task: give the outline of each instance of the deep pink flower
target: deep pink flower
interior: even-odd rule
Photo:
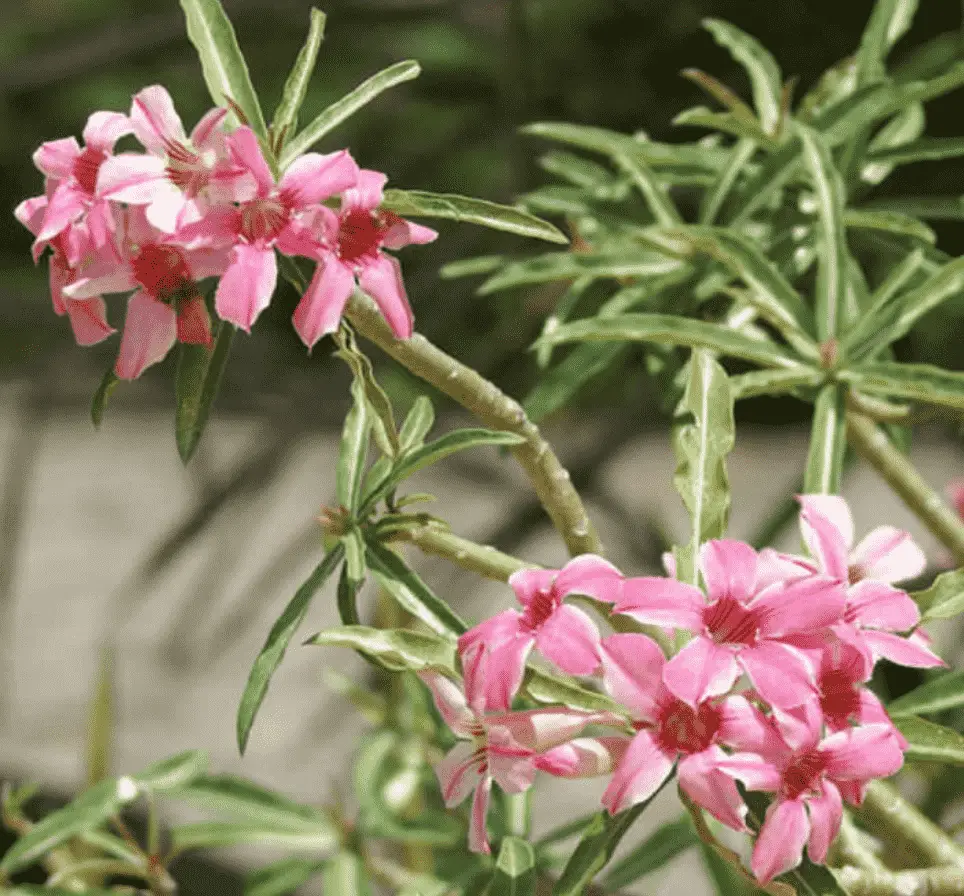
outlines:
[[[344,192],[341,209],[337,214],[326,208],[318,209],[316,226],[323,235],[316,256],[318,265],[310,285],[295,311],[293,320],[295,328],[309,349],[324,335],[336,330],[346,304],[357,283],[375,301],[397,338],[408,339],[413,333],[413,317],[404,286],[400,265],[395,258],[382,252],[382,248],[397,249],[412,244],[426,244],[438,236],[434,230],[405,220],[388,211],[379,211],[387,177],[378,171],[361,170],[356,186]]]
[[[874,660],[883,657],[902,665],[922,667],[941,666],[944,662],[916,639],[906,638],[896,633],[909,631],[920,623],[919,608],[906,592],[894,587],[891,583],[915,577],[925,569],[926,558],[909,533],[890,526],[881,526],[874,529],[854,548],[853,522],[847,502],[838,496],[824,495],[805,495],[798,497],[802,507],[800,522],[803,537],[816,562],[799,561],[839,581],[846,587],[847,602],[841,623],[834,628],[842,639],[848,640],[867,652]]]
[[[695,635],[665,667],[664,680],[670,691],[694,708],[706,699],[727,693],[743,670],[764,699],[776,707],[790,708],[813,698],[813,670],[803,653],[786,642],[798,633],[819,631],[838,621],[844,606],[843,589],[831,577],[802,574],[790,581],[781,581],[782,570],[769,563],[769,557],[738,541],[716,540],[705,543],[699,558],[709,600],[696,588],[667,578],[628,578],[614,610],[643,622],[691,631]]]
[[[732,697],[725,700],[703,700],[694,707],[679,699],[665,687],[662,674],[666,660],[658,646],[643,634],[615,634],[602,641],[602,663],[606,689],[611,696],[629,709],[636,734],[625,749],[603,798],[603,804],[613,815],[651,797],[677,765],[680,786],[688,796],[722,822],[736,830],[745,830],[746,807],[730,772],[721,770],[720,763],[727,758],[720,745],[745,746],[743,737],[746,717],[752,710],[744,697]]]
[[[563,602],[567,595],[579,593],[607,602],[616,601],[624,578],[616,567],[596,555],[583,555],[572,560],[561,570],[526,569],[515,573],[508,580],[524,610],[506,610],[474,627],[459,638],[459,651],[463,654],[484,645],[487,649],[484,687],[490,708],[508,709],[521,683],[528,654],[534,646],[548,659],[567,674],[590,675],[598,667],[600,635],[594,622],[581,610]]]
[[[83,132],[84,148],[72,137],[44,143],[34,154],[34,161],[39,170],[48,177],[48,202],[41,226],[36,234],[38,246],[48,242],[81,219],[86,218],[90,240],[98,247],[108,241],[112,228],[110,204],[97,190],[98,175],[102,165],[111,155],[118,139],[132,132],[131,121],[124,114],[109,112],[97,112],[90,115]],[[73,266],[78,259],[68,255],[68,260]]]
[[[903,751],[890,725],[874,724],[848,728],[821,739],[822,717],[816,703],[765,720],[760,716],[759,735],[753,754],[736,754],[723,762],[722,766],[743,782],[748,789],[775,793],[776,797],[768,809],[753,851],[751,867],[758,880],[765,883],[799,864],[805,844],[811,861],[822,864],[839,829],[842,815],[842,799],[857,799],[867,781],[892,775],[903,765]]]
[[[518,793],[531,787],[538,768],[569,777],[607,773],[605,749],[597,749],[591,739],[581,739],[566,752],[552,751],[577,736],[590,724],[620,724],[622,720],[613,714],[581,712],[560,707],[505,713],[487,713],[482,677],[482,648],[463,657],[465,694],[453,682],[438,672],[427,671],[418,674],[431,691],[439,713],[460,741],[435,768],[446,806],[454,807],[474,791],[469,836],[470,850],[490,853],[485,823],[493,779],[506,793]]]
[[[253,198],[255,191],[254,179],[246,169],[233,162],[227,146],[227,136],[222,126],[228,110],[221,108],[213,109],[202,118],[188,138],[168,92],[164,87],[156,85],[144,89],[133,98],[130,119],[134,134],[149,153],[122,153],[107,160],[100,169],[97,183],[100,194],[115,201],[145,206],[148,222],[168,234],[202,217],[204,209],[203,201],[237,201]]]

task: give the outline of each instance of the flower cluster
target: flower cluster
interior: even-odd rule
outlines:
[[[811,556],[806,558],[726,540],[708,541],[699,555],[705,591],[668,577],[624,577],[614,566],[591,554],[577,558],[558,571],[523,570],[509,579],[523,609],[500,613],[464,634],[458,645],[464,673],[464,693],[439,673],[423,673],[443,717],[462,742],[436,768],[447,806],[457,805],[474,789],[470,846],[488,852],[484,817],[493,778],[507,793],[528,789],[538,770],[565,777],[612,775],[601,802],[613,814],[650,798],[675,769],[687,797],[733,830],[747,831],[747,808],[738,786],[773,795],[752,854],[754,876],[764,883],[799,864],[805,845],[812,860],[822,864],[841,823],[843,800],[859,805],[868,781],[891,775],[901,767],[906,743],[866,684],[878,659],[919,667],[944,665],[929,648],[915,601],[893,584],[921,574],[925,556],[907,533],[885,525],[871,531],[855,548],[852,518],[843,498],[810,494],[800,498],[802,534]],[[533,649],[566,674],[596,675],[624,713],[588,713],[559,708],[513,711],[510,707],[521,685],[525,663]],[[576,593],[610,605],[612,611],[665,632],[664,642],[684,645],[670,657],[645,633],[618,633],[603,637],[588,616],[564,600]],[[612,736],[584,736],[590,724],[617,729]]]
[[[83,147],[72,137],[42,144],[33,159],[46,178],[45,194],[22,202],[14,214],[34,234],[34,260],[50,249],[50,286],[55,313],[68,315],[77,343],[88,346],[111,336],[104,294],[130,293],[115,373],[130,380],[164,357],[175,342],[209,344],[212,333],[210,314],[197,283],[207,277],[219,277],[214,304],[217,317],[248,331],[273,297],[278,273],[276,252],[316,261],[315,273],[294,314],[294,327],[308,348],[336,328],[356,283],[375,300],[397,337],[409,338],[414,324],[397,259],[381,251],[434,240],[437,233],[380,209],[386,176],[359,168],[347,150],[329,154],[305,153],[276,178],[254,132],[245,124],[230,132],[226,126],[227,109],[208,111],[188,137],[166,89],[152,85],[134,96],[130,114],[95,112],[83,131]],[[132,134],[147,152],[114,152],[117,141]]]

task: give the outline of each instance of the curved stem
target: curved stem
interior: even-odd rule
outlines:
[[[884,432],[868,418],[850,411],[847,415],[847,427],[848,437],[858,454],[871,464],[921,521],[949,550],[959,564],[964,564],[964,522],[923,478],[911,462],[894,447]]]
[[[964,896],[964,872],[955,868],[930,868],[921,870],[896,872],[861,870],[851,867],[835,870],[835,874],[849,896],[895,896],[895,894],[920,894],[920,896]]]
[[[482,545],[456,535],[448,530],[433,525],[423,525],[404,528],[392,533],[392,538],[409,542],[424,552],[446,559],[467,570],[499,582],[506,582],[512,574],[522,569],[538,566],[501,552],[489,545]]]
[[[571,482],[569,474],[535,425],[527,417],[521,405],[476,372],[445,353],[418,333],[408,340],[397,340],[372,301],[356,292],[349,303],[347,317],[358,332],[411,372],[460,404],[490,427],[520,435],[526,441],[511,449],[529,477],[541,503],[572,554],[601,553],[601,545],[579,496]]]

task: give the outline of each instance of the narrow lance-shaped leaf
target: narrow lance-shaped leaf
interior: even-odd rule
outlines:
[[[245,844],[257,844],[265,846],[280,846],[317,852],[325,852],[338,848],[339,836],[335,830],[295,830],[274,827],[270,825],[236,822],[207,821],[176,826],[171,829],[170,835],[173,848],[179,852],[191,849],[204,849],[230,847]]]
[[[187,750],[156,762],[130,777],[139,787],[158,794],[179,792],[207,773],[209,758],[206,752],[199,750]]]
[[[509,447],[523,443],[524,438],[514,433],[478,428],[466,428],[453,431],[402,456],[395,465],[391,475],[393,483],[399,482],[419,471],[455,453],[472,448],[488,446],[495,447]]]
[[[252,668],[239,705],[237,720],[237,734],[239,749],[242,755],[246,747],[251,728],[268,688],[272,675],[279,665],[295,632],[304,618],[313,597],[332,574],[344,556],[344,547],[338,543],[327,555],[296,593],[272,628]]]
[[[340,505],[345,508],[354,516],[359,507],[361,488],[365,476],[370,440],[370,434],[372,422],[363,382],[355,378],[350,389],[353,403],[346,417],[341,438],[336,478],[337,497]]]
[[[589,253],[556,252],[509,263],[479,286],[478,295],[487,295],[502,290],[546,282],[582,279],[586,280],[635,278],[647,280],[681,272],[684,267],[683,262],[643,251],[637,253],[605,251]]]
[[[669,196],[656,179],[653,172],[647,164],[637,156],[617,152],[615,159],[617,163],[629,176],[641,193],[657,223],[667,226],[682,223],[682,218]]]
[[[113,368],[109,368],[105,373],[99,385],[92,398],[90,413],[92,422],[95,428],[99,428],[102,422],[108,401],[112,393],[120,381],[114,372]]]
[[[419,671],[430,667],[454,673],[456,652],[454,641],[432,634],[401,629],[381,629],[357,625],[343,625],[336,628],[324,630],[309,638],[305,643],[309,645],[346,647],[357,651],[365,656],[376,660],[386,668],[395,671]]]
[[[359,855],[352,852],[342,852],[335,856],[326,863],[322,877],[322,885],[325,896],[372,896],[372,889],[367,877],[364,865]]]
[[[964,196],[941,195],[937,196],[890,197],[874,200],[866,204],[865,208],[872,209],[889,210],[908,215],[934,221],[959,221],[964,220]]]
[[[860,42],[855,61],[857,83],[862,84],[883,78],[886,74],[885,61],[890,49],[910,28],[919,0],[877,0]]]
[[[925,619],[940,618],[952,618],[964,611],[964,568],[943,573],[937,577],[929,588],[911,595],[920,608]]]
[[[749,139],[743,139],[732,147],[730,159],[719,175],[715,178],[711,189],[705,191],[700,203],[699,222],[704,225],[709,225],[714,223],[721,208],[749,162],[757,151],[757,144],[755,140]]]
[[[230,352],[236,328],[229,323],[223,321],[219,326],[213,348],[195,345],[182,345],[177,372],[175,428],[177,446],[182,460],[185,464],[191,459],[205,428],[212,405],[217,395]]]
[[[306,152],[331,131],[386,90],[417,77],[421,70],[417,62],[409,59],[395,64],[368,79],[344,97],[331,105],[302,130],[287,146],[280,159],[280,166],[283,171],[297,158]]]
[[[674,449],[677,461],[674,483],[690,515],[691,523],[691,536],[688,544],[676,549],[679,578],[697,585],[698,577],[696,560],[701,545],[709,539],[721,537],[725,533],[730,503],[730,492],[725,460],[735,442],[735,424],[733,414],[733,401],[726,372],[708,351],[694,351],[689,363],[685,391],[676,412],[679,421],[674,438]]]
[[[849,229],[877,230],[902,236],[907,236],[924,243],[933,245],[936,241],[936,235],[930,227],[916,218],[896,212],[877,210],[861,210],[847,209],[844,214],[844,224]]]
[[[289,857],[257,870],[249,874],[244,883],[244,896],[288,896],[323,870],[325,864],[323,860]]]
[[[453,194],[441,194],[424,191],[389,189],[385,191],[382,207],[404,217],[417,217],[436,218],[477,225],[526,237],[562,244],[569,242],[565,235],[550,223],[517,208],[487,201]]]
[[[573,709],[591,711],[607,711],[619,713],[624,711],[621,706],[606,695],[586,688],[569,679],[548,673],[530,666],[526,670],[523,689],[530,698],[542,703],[561,704]]]
[[[956,765],[964,765],[964,736],[949,728],[925,720],[915,715],[909,715],[896,718],[894,723],[909,743],[905,755],[907,761],[935,762]]]
[[[237,105],[260,140],[266,140],[267,131],[262,111],[232,25],[219,0],[179,0],[186,16],[188,36],[198,53],[206,85],[216,106],[226,106],[229,101]]]
[[[612,867],[603,879],[602,885],[605,890],[613,892],[623,889],[648,874],[662,867],[678,855],[699,843],[688,816],[684,815],[664,824],[638,846],[616,863]]]
[[[735,400],[764,395],[791,393],[815,388],[821,384],[824,378],[823,372],[815,368],[800,367],[797,369],[761,370],[730,377],[730,386]]]
[[[877,159],[877,153],[883,153],[897,148],[917,139],[924,132],[925,118],[923,107],[920,103],[912,103],[883,125],[870,141],[865,162],[860,172],[860,178],[864,183],[879,184],[893,172],[894,164]]]
[[[514,835],[503,838],[495,866],[490,892],[502,896],[533,896],[536,892],[536,868],[535,855],[532,845],[525,840]]]
[[[420,447],[434,424],[435,414],[431,399],[426,396],[418,396],[413,403],[400,431],[400,441],[403,452]]]
[[[858,389],[890,399],[903,399],[948,407],[958,411],[964,410],[964,372],[950,371],[931,365],[879,362],[864,364],[841,372],[839,378]]]
[[[820,391],[815,402],[807,462],[804,478],[804,491],[809,494],[837,494],[840,489],[846,445],[845,406],[844,389],[834,384],[827,384]]]
[[[614,365],[627,352],[627,346],[617,343],[607,344],[589,344],[578,346],[561,361],[544,374],[530,394],[525,398],[523,405],[527,415],[532,421],[537,423],[565,405],[589,382]]]
[[[363,583],[366,568],[364,553],[364,543],[358,529],[353,529],[341,540],[345,550],[346,560],[342,567],[337,588],[337,605],[340,621],[346,625],[358,625],[360,621],[357,605],[357,597]]]
[[[326,14],[313,7],[310,12],[309,33],[284,86],[281,100],[274,114],[271,125],[272,134],[276,145],[281,145],[292,133],[297,125],[298,114],[304,101],[308,85],[315,68],[319,51],[323,40],[326,21]]]
[[[868,163],[880,163],[890,165],[896,165],[926,161],[937,161],[964,156],[964,138],[953,137],[951,138],[925,138],[914,140],[895,146],[884,148],[869,152],[867,158]]]
[[[924,715],[936,713],[964,706],[964,670],[943,673],[888,704],[887,709],[889,715],[893,718],[910,715]]]

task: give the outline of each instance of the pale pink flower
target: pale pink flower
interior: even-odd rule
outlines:
[[[162,231],[172,233],[186,224],[199,220],[205,211],[205,201],[238,201],[252,198],[255,191],[254,179],[246,169],[232,161],[227,144],[227,136],[222,126],[228,110],[221,108],[212,109],[201,119],[188,138],[168,92],[161,86],[156,85],[144,89],[133,98],[130,119],[134,134],[149,153],[122,153],[107,160],[100,169],[97,183],[100,194],[113,200],[145,207],[148,222]]]
[[[47,176],[49,189],[47,205],[41,226],[36,234],[38,246],[48,242],[83,218],[87,219],[89,236],[96,247],[108,241],[112,228],[112,218],[109,201],[98,192],[97,181],[100,168],[111,155],[116,141],[132,131],[132,124],[126,115],[110,112],[95,112],[89,117],[83,132],[84,148],[72,137],[43,143],[33,156],[38,169]],[[77,263],[77,258],[67,255],[72,266]]]
[[[914,629],[920,622],[919,608],[905,591],[893,587],[892,583],[916,577],[925,569],[926,557],[908,533],[891,526],[879,526],[867,534],[855,548],[853,522],[847,502],[837,495],[806,495],[798,497],[802,507],[800,518],[801,533],[816,563],[800,562],[823,574],[833,577],[846,587],[847,601],[842,620],[835,628],[839,636],[854,643],[875,659],[882,657],[902,665],[924,667],[944,665],[942,660],[916,639],[902,637],[899,633]]]
[[[427,671],[418,674],[431,691],[440,715],[460,741],[435,768],[446,807],[458,805],[473,792],[469,838],[470,850],[490,853],[485,822],[493,780],[507,793],[518,793],[530,788],[541,763],[551,773],[569,777],[606,773],[612,766],[607,763],[605,747],[597,748],[590,739],[583,739],[564,753],[551,751],[574,739],[590,724],[621,724],[621,719],[613,714],[581,712],[560,707],[505,713],[488,713],[482,679],[482,648],[463,657],[464,691],[439,672]]]
[[[960,517],[964,520],[964,479],[955,479],[948,483],[946,488],[947,494],[955,510]]]
[[[382,248],[397,249],[412,244],[425,244],[437,238],[435,230],[404,220],[390,211],[379,211],[387,177],[378,171],[361,170],[356,186],[344,193],[338,214],[326,208],[318,209],[316,225],[321,235],[316,257],[318,265],[310,285],[295,311],[293,320],[295,328],[309,349],[324,335],[335,331],[357,280],[361,289],[373,298],[398,339],[408,339],[413,333],[413,317],[404,286],[400,265],[395,258],[382,252]]]
[[[121,379],[135,379],[147,367],[163,359],[176,342],[207,345],[211,343],[211,326],[208,311],[197,284],[199,280],[221,274],[227,266],[228,256],[225,251],[202,248],[190,250],[173,242],[171,236],[151,226],[142,209],[135,206],[126,210],[118,225],[119,257],[94,264],[64,290],[68,298],[76,300],[109,293],[136,291],[128,301],[126,318],[115,372]]]
[[[578,593],[611,603],[619,597],[623,576],[616,567],[596,555],[583,555],[572,560],[560,570],[525,569],[515,573],[508,580],[524,610],[506,610],[479,624],[459,638],[459,651],[463,654],[480,646],[486,646],[486,670],[484,686],[490,708],[508,709],[521,683],[527,658],[533,647],[564,672],[575,675],[591,675],[598,666],[600,635],[594,622],[581,610],[563,602],[567,595]]]
[[[663,683],[664,655],[653,641],[641,634],[615,634],[602,641],[602,666],[607,693],[629,709],[636,734],[623,751],[612,779],[603,797],[603,805],[613,814],[646,800],[657,791],[676,765],[680,787],[693,800],[722,822],[736,830],[745,830],[746,807],[730,772],[721,770],[720,763],[728,758],[721,745],[744,747],[743,736],[747,715],[754,711],[743,697],[731,697],[725,700],[703,700],[693,707],[673,695]]]
[[[776,793],[775,798],[768,809],[753,851],[751,867],[758,880],[766,882],[800,864],[804,845],[812,862],[825,863],[829,848],[839,830],[842,814],[842,800],[859,801],[865,782],[894,774],[903,764],[902,747],[889,724],[873,724],[847,728],[822,739],[822,717],[815,703],[787,713],[777,713],[773,719],[760,720],[759,737],[752,754],[736,754],[723,762],[722,766],[745,784],[748,789]]]
[[[741,541],[717,540],[707,542],[701,550],[700,564],[709,599],[698,589],[668,578],[628,578],[614,609],[641,622],[691,631],[695,635],[665,667],[664,680],[670,691],[691,706],[729,691],[743,670],[762,697],[776,707],[791,708],[813,698],[813,669],[803,654],[787,642],[797,634],[817,631],[838,622],[844,605],[843,589],[831,577],[802,574],[789,581],[782,581],[783,568],[770,562],[770,555],[759,554]]]

